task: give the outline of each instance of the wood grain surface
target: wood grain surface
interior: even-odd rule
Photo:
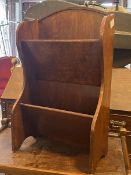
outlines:
[[[10,78],[4,91],[1,97],[3,99],[9,99],[14,100],[18,99],[19,96],[22,90],[23,86],[23,72],[22,67],[15,67],[13,70],[13,71]]]
[[[131,112],[131,100],[130,102],[131,96],[131,70],[123,68],[123,69],[121,68],[117,68],[119,69],[113,69],[112,75],[112,79],[111,96],[111,104],[110,106],[111,110],[115,110],[124,111],[126,112],[127,111]]]
[[[35,139],[31,137],[26,140],[25,141],[20,149],[20,150],[15,153],[12,152],[11,147],[11,134],[10,129],[7,129],[0,133],[0,154],[1,152],[0,161],[0,172],[4,172],[9,173],[13,175],[35,175],[33,174],[40,175],[87,175],[87,166],[86,162],[88,158],[84,150],[81,153],[79,149],[71,150],[67,149],[69,148],[63,145],[60,147],[59,143],[53,142],[51,143],[46,140],[43,140],[39,138]],[[124,175],[125,173],[124,163],[121,142],[119,138],[109,137],[109,148],[107,156],[100,161],[96,170],[96,175]]]

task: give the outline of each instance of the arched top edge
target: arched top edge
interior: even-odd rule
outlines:
[[[61,12],[68,11],[72,11],[70,10],[74,11],[72,10],[78,10],[91,11],[95,12],[99,14],[102,14],[104,16],[111,15],[107,12],[106,12],[96,9],[84,7],[67,7],[69,8],[62,9],[52,13],[48,15],[47,16],[40,19],[35,19],[33,20],[41,21],[49,17]]]

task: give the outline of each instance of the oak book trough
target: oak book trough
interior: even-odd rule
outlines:
[[[114,21],[114,17],[93,9],[81,8],[75,7],[62,10],[51,14],[43,19],[23,22],[19,25],[17,32],[17,44],[24,71],[24,85],[23,90],[13,109],[12,126],[12,147],[13,151],[17,151],[20,147],[25,139],[30,136],[38,137],[64,144],[66,149],[68,146],[68,155],[70,149],[76,150],[80,151],[86,150],[86,156],[88,156],[88,161],[84,163],[88,166],[88,173],[94,172],[98,161],[101,157],[106,155],[108,148],[108,134],[109,111],[110,96],[111,74],[112,65],[113,45]],[[55,151],[59,152],[59,148]],[[64,153],[63,151],[59,153]]]

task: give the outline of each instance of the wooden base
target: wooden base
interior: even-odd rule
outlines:
[[[32,138],[27,138],[29,139],[25,141],[20,150],[15,153],[12,152],[11,148],[10,129],[7,129],[0,133],[0,154],[1,152],[0,161],[0,172],[4,172],[8,174],[13,174],[17,175],[21,174],[26,175],[26,174],[35,175],[33,174],[39,175],[43,174],[60,175],[87,175],[87,167],[86,160],[89,158],[85,155],[85,151],[81,152],[79,151],[81,150],[71,150],[71,152],[63,147],[60,149],[60,145],[55,143],[55,146],[46,141],[39,139],[36,140]],[[97,171],[96,169],[96,174],[103,175],[109,175],[107,174],[116,175],[124,175],[125,172],[123,156],[120,139],[118,138],[109,137],[109,149],[107,157],[102,159],[98,164]],[[59,149],[59,154],[58,152]]]

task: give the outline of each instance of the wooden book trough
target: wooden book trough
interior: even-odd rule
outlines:
[[[28,136],[41,137],[64,144],[74,149],[80,148],[85,149],[88,157],[88,161],[84,163],[89,167],[89,172],[93,172],[99,159],[107,154],[108,144],[108,130],[109,114],[110,92],[111,79],[112,59],[113,49],[112,45],[114,29],[113,21],[114,19],[112,15],[107,15],[101,12],[91,9],[81,8],[75,7],[75,8],[63,10],[52,14],[42,19],[23,22],[19,25],[17,32],[17,43],[19,52],[24,70],[24,87],[21,95],[14,107],[12,121],[12,145],[13,151],[18,150],[23,142]]]

